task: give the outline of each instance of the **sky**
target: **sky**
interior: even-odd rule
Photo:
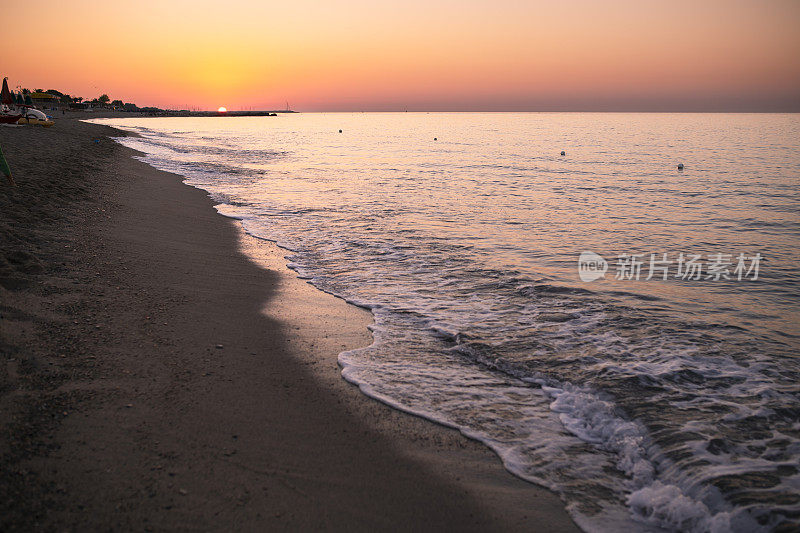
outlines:
[[[341,0],[337,1],[177,0],[103,1],[71,0],[68,8],[39,10],[34,17],[36,31],[28,23],[5,26],[0,76],[8,76],[11,87],[52,89],[89,98],[106,93],[113,99],[169,108],[281,109],[287,105],[305,111],[800,111],[800,0],[567,0],[547,2],[532,0]]]

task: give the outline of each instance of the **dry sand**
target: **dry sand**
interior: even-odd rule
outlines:
[[[454,431],[392,409],[366,397],[342,379],[335,358],[342,349],[368,344],[369,314],[310,287],[285,268],[280,248],[246,236],[233,221],[216,214],[206,194],[131,158],[134,153],[107,138],[120,132],[66,117],[51,128],[0,128],[0,143],[19,185],[0,189],[0,530],[120,530],[411,529],[568,531],[576,529],[556,495],[509,475],[489,450]]]

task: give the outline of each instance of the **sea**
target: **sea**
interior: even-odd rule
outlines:
[[[288,267],[319,289],[371,310],[373,344],[338,354],[343,377],[374,399],[458,430],[494,450],[509,472],[557,492],[577,524],[586,531],[790,531],[800,524],[800,114],[508,113],[299,113],[265,117],[95,119],[134,134],[116,140],[141,152],[140,159],[210,193],[220,213],[238,220],[247,233],[285,248]]]

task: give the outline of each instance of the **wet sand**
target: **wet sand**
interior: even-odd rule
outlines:
[[[0,128],[0,143],[19,186],[0,188],[0,530],[112,530],[417,529],[565,531],[576,529],[556,495],[509,475],[491,451],[457,432],[392,409],[365,396],[341,378],[336,356],[341,350],[369,344],[370,314],[314,289],[285,268],[281,249],[243,234],[235,222],[217,214],[207,194],[131,158],[136,153],[109,140],[117,131],[66,117],[51,128]]]

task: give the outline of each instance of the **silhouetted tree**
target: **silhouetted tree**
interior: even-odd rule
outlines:
[[[109,96],[107,94],[103,94],[96,100],[102,104],[107,104],[110,100]]]

